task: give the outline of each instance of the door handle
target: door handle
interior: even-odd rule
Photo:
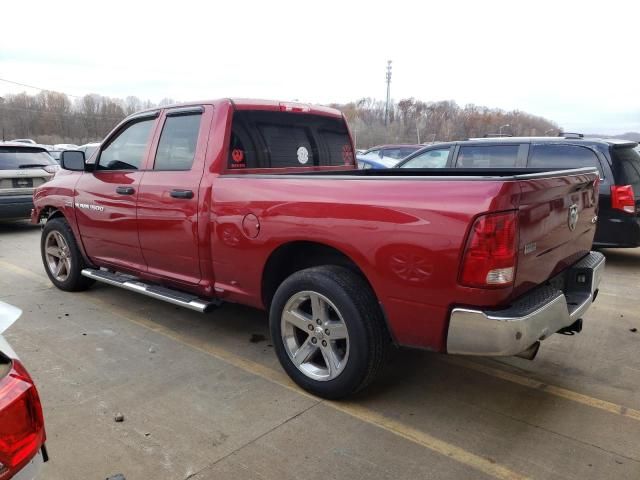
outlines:
[[[194,196],[194,192],[190,190],[187,190],[175,189],[170,192],[170,196],[174,198],[187,199],[192,199]]]
[[[123,195],[131,195],[135,193],[135,189],[132,187],[128,187],[118,186],[116,189],[116,193]]]

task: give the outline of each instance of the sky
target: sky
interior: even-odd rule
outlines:
[[[0,42],[0,78],[79,96],[90,93],[116,97],[136,96],[154,101],[169,98],[183,101],[224,97],[250,97],[321,103],[346,102],[365,97],[386,98],[385,71],[387,60],[392,60],[391,96],[395,100],[411,97],[426,101],[449,100],[510,110],[516,109],[543,116],[560,124],[567,131],[613,134],[640,130],[640,1],[473,1],[452,0],[428,2],[396,0],[392,2],[329,0],[321,2],[289,1],[124,1],[94,2],[69,0],[43,1],[20,0],[4,6]],[[0,94],[39,91],[0,81]]]

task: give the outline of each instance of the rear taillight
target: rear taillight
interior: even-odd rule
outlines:
[[[611,189],[611,200],[612,208],[633,214],[636,213],[635,200],[633,188],[631,185],[617,186],[612,184]]]
[[[486,288],[507,286],[513,283],[517,258],[517,212],[507,212],[503,213],[489,214],[478,217],[472,226],[466,246],[460,276],[460,283],[466,286]]]
[[[58,165],[49,165],[42,168],[49,173],[53,174],[57,173],[60,169],[61,167]]]
[[[12,371],[0,381],[0,480],[10,478],[34,457],[45,441],[44,423],[41,405],[38,394],[33,382],[24,368],[18,361],[14,361]]]

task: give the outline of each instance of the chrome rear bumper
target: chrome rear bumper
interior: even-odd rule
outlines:
[[[546,285],[537,288],[517,299],[509,308],[494,311],[465,308],[454,308],[451,313],[447,341],[447,352],[453,354],[496,356],[507,356],[516,355],[526,350],[535,343],[572,324],[582,317],[597,295],[599,285],[604,271],[605,261],[604,255],[598,252],[591,252],[588,255]]]

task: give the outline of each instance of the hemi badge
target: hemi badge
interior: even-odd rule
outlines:
[[[536,242],[532,242],[527,244],[526,244],[524,248],[524,254],[526,255],[531,253],[535,251],[537,248]]]

